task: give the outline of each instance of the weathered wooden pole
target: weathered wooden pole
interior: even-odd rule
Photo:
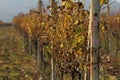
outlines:
[[[43,6],[42,0],[39,0],[38,3],[38,11],[41,15],[42,11],[42,4]]]
[[[44,70],[43,65],[44,67],[43,56],[43,52],[42,47],[44,47],[40,44],[40,40],[39,37],[43,37],[42,36],[38,36],[37,39],[37,59],[38,69],[40,73],[40,80],[44,80]],[[43,12],[43,6],[42,8],[43,5],[42,0],[39,0],[38,3],[38,11],[41,16]],[[38,16],[39,16],[39,15],[38,14]]]
[[[53,58],[51,56],[51,80],[56,80],[55,77],[55,62]]]
[[[109,0],[108,0],[107,5],[107,16],[110,16],[110,4]]]
[[[55,73],[55,62],[53,57],[51,55],[51,80],[56,80]],[[50,0],[50,5],[51,9],[50,7],[51,15],[54,15],[54,6],[55,0]],[[53,51],[52,50],[52,52],[53,52]]]
[[[109,28],[107,31],[108,41],[108,52],[111,56],[112,51],[111,46],[111,33],[109,32]],[[108,0],[107,7],[107,17],[111,16],[110,15],[110,1]]]
[[[90,17],[88,34],[89,41],[88,42],[90,43],[88,43],[90,50],[90,80],[99,80],[99,51],[100,45],[99,32],[99,28],[100,14],[100,7],[99,0],[89,0],[91,1],[90,10]]]
[[[32,46],[31,35],[28,35],[28,51],[30,52],[28,52],[31,56],[32,54]]]

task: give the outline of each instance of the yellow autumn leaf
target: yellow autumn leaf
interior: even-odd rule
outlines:
[[[108,4],[109,0],[100,0],[100,4]]]
[[[63,44],[60,44],[60,48],[63,48]]]
[[[72,2],[71,4],[72,0],[68,0],[70,1],[64,1],[62,2],[62,6],[65,6],[65,8],[69,8],[72,7]]]
[[[41,22],[41,26],[44,26],[45,24],[45,22]]]
[[[84,42],[84,36],[81,36],[77,37],[77,42],[81,43]]]

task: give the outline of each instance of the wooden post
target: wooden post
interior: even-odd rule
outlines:
[[[29,54],[32,55],[32,44],[30,35],[27,36],[29,36],[28,39],[28,46]]]
[[[107,16],[110,16],[110,5],[109,0],[108,0],[107,9]]]
[[[42,56],[43,58],[41,48],[39,41],[39,38],[37,38],[37,61],[38,69],[40,72],[40,79],[43,79],[43,71],[42,64],[43,66],[42,62],[43,64]]]
[[[89,42],[90,52],[90,80],[99,80],[99,53],[100,44],[99,40],[100,42],[99,35],[99,23],[100,15],[99,17],[100,13],[100,7],[99,0],[91,0],[90,11],[90,19],[89,26],[88,30],[89,28],[88,33]]]
[[[108,48],[109,52],[107,52],[111,55],[112,50],[111,49],[111,33],[109,32],[109,28],[107,31],[108,41]],[[109,0],[108,1],[107,8],[108,6],[107,11],[107,17],[111,16],[110,15],[110,5]]]
[[[40,63],[41,65],[40,60],[40,49],[39,38],[37,38],[37,60],[38,68],[39,72],[41,68]]]
[[[51,80],[56,80],[55,77],[55,62],[53,58],[51,56]]]
[[[51,80],[56,80],[55,75],[55,62],[53,57],[51,55]],[[50,4],[51,10],[50,8],[51,14],[52,15],[54,15],[54,9],[53,4],[54,6],[53,2],[54,4],[55,0],[50,0]]]
[[[42,13],[42,1],[40,0],[38,2],[38,12],[41,13]]]

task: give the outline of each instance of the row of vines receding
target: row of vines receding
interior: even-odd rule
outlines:
[[[64,5],[58,7],[56,2],[54,2],[52,6],[47,7],[47,11],[46,8],[40,7],[40,9],[38,10],[32,10],[27,14],[20,14],[13,19],[13,23],[16,27],[16,28],[21,34],[24,38],[25,51],[36,58],[36,63],[38,66],[38,75],[46,80],[52,80],[50,79],[57,80],[64,80],[62,79],[68,80],[72,79],[73,80],[82,80],[86,78],[86,75],[88,79],[89,77],[89,50],[88,52],[89,47],[87,47],[88,32],[89,20],[89,12],[88,10],[84,10],[84,5],[80,2],[76,2],[66,1]],[[120,34],[119,36],[120,30],[120,26],[119,28],[120,22],[120,17],[112,16],[105,17],[105,15],[101,15],[100,29],[101,31],[100,35],[101,37],[101,49],[100,47],[101,53],[100,55],[103,59],[103,55],[105,57],[109,55],[119,55],[120,45]],[[101,60],[99,61],[103,61],[105,60]],[[39,79],[35,79],[33,80],[37,80]],[[114,48],[111,47],[115,46],[114,47]]]

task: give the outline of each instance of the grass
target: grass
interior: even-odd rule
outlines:
[[[36,80],[36,79],[32,77],[34,76],[38,73],[34,73],[37,71],[36,68],[35,62],[36,62],[33,57],[24,52],[24,45],[23,38],[13,26],[6,26],[4,27],[0,27],[0,80],[19,80],[17,79],[22,80],[30,80],[26,78],[25,79],[25,75],[29,74],[27,73],[32,74],[32,75],[27,78],[30,78],[31,76],[31,80]]]

